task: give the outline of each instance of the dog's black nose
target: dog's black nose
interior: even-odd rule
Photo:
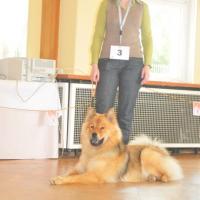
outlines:
[[[96,134],[95,132],[91,134],[91,136],[90,140],[91,144],[93,144],[94,145],[98,143],[98,137],[97,132]]]
[[[96,134],[95,132],[91,134],[91,136],[90,141],[91,145],[95,146],[99,146],[100,145],[104,142],[104,138],[103,137],[100,141],[98,136],[97,133]]]
[[[97,133],[93,132],[95,133],[92,133],[92,140],[96,141],[98,138]]]

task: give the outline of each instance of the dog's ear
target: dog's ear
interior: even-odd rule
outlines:
[[[89,107],[86,115],[85,121],[86,121],[92,118],[96,113],[95,109],[91,107]]]
[[[113,107],[111,108],[110,108],[106,114],[105,114],[107,118],[110,122],[114,123],[118,120],[116,120],[116,115]]]

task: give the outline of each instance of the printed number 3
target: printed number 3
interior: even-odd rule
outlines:
[[[122,56],[122,50],[117,50],[118,53],[117,54],[118,56]]]

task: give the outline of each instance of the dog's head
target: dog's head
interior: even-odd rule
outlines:
[[[89,108],[85,121],[82,128],[82,134],[81,132],[82,138],[82,144],[83,144],[85,140],[86,143],[84,144],[88,145],[88,144],[94,147],[108,146],[115,145],[121,142],[122,134],[120,128],[119,128],[115,113],[113,108],[109,109],[107,113],[103,114],[96,113],[94,109],[93,108]]]

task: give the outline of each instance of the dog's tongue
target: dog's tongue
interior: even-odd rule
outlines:
[[[100,141],[98,138],[92,138],[90,141],[91,145],[96,146],[98,146],[102,144],[104,140],[104,139],[103,137]]]

